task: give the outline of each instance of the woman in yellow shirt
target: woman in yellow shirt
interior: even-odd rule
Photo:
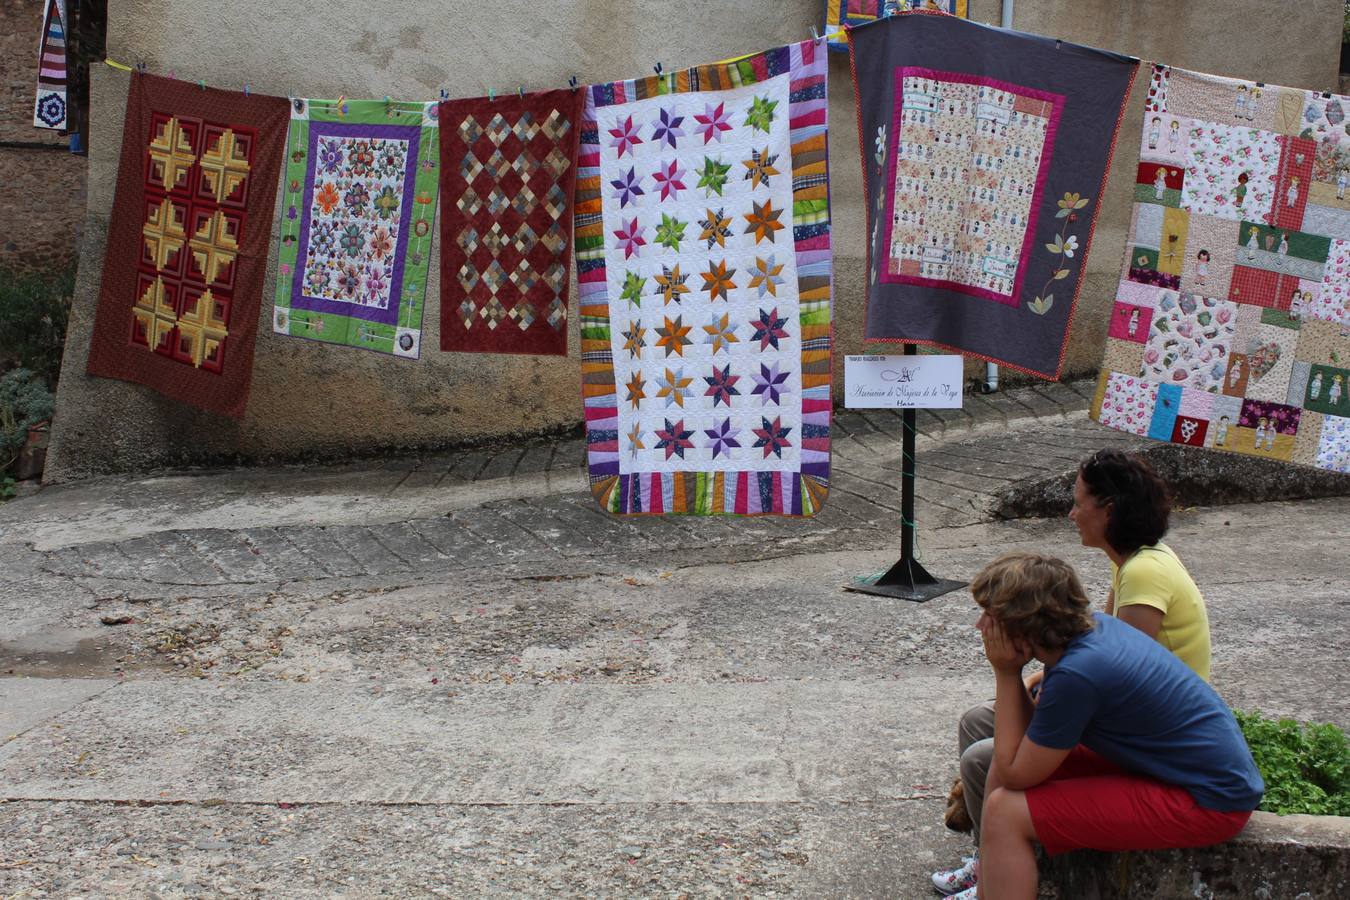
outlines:
[[[1082,545],[1103,550],[1111,562],[1113,577],[1105,612],[1153,637],[1208,682],[1210,674],[1210,633],[1206,609],[1201,593],[1174,551],[1160,541],[1167,531],[1172,500],[1166,484],[1142,458],[1108,449],[1099,451],[1080,464],[1073,491],[1074,503],[1069,515],[1079,532]],[[993,755],[993,703],[975,705],[961,717],[958,730],[963,797],[977,846],[986,779]],[[941,893],[973,898],[978,869],[972,857],[961,868],[933,873],[933,884]],[[1034,694],[1042,677],[1039,671],[1026,680],[1027,689]]]
[[[1074,506],[1069,515],[1077,527],[1083,545],[1103,550],[1112,563],[1113,579],[1105,611],[1157,640],[1208,682],[1210,671],[1210,634],[1205,604],[1198,588],[1174,551],[1160,541],[1167,530],[1171,499],[1165,483],[1146,462],[1117,450],[1102,450],[1081,464],[1074,488]]]

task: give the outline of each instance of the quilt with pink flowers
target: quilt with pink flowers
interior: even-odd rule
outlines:
[[[1092,416],[1104,425],[1156,439],[1350,472],[1350,194],[1350,97],[1229,79],[1156,65],[1152,71],[1139,154],[1131,230],[1110,322]]]

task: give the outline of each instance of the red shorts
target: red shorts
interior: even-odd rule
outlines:
[[[1071,751],[1059,768],[1044,782],[1024,793],[1037,838],[1049,856],[1077,849],[1112,851],[1167,849],[1204,846],[1224,842],[1242,830],[1251,812],[1221,812],[1200,807],[1184,788],[1128,772],[1081,745]]]

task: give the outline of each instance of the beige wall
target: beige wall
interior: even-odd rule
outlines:
[[[109,13],[109,55],[226,88],[249,81],[254,91],[309,96],[435,97],[443,86],[454,96],[482,95],[488,89],[558,87],[574,74],[587,83],[642,75],[659,59],[668,70],[802,39],[820,17],[822,0],[683,0],[560,0],[549,5],[513,0],[492,4],[411,4],[392,0],[336,1],[317,17],[301,16],[293,4],[243,0],[231,4],[227,33],[201,1],[113,0]],[[83,376],[111,202],[127,76],[104,67],[95,77],[88,222],[47,477],[53,481],[211,460],[301,459],[418,446],[440,446],[573,425],[581,420],[576,326],[573,320],[570,359],[446,354],[437,351],[439,303],[431,298],[424,328],[423,359],[412,362],[271,335],[269,304],[264,301],[250,410],[238,424],[195,412],[137,386]],[[1217,0],[1181,4],[1019,1],[1015,23],[1018,28],[1165,60],[1176,65],[1297,86],[1335,89],[1341,5],[1324,0],[1281,8],[1276,22],[1268,2]],[[842,354],[860,352],[864,231],[855,112],[845,56],[831,60],[831,167],[836,283],[837,387],[842,387]],[[1075,374],[1095,369],[1129,215],[1128,196],[1143,96],[1135,92],[1094,247],[1067,365]],[[997,23],[1000,6],[995,0],[971,0],[972,18]],[[438,297],[439,284],[433,273],[428,296]],[[269,292],[275,273],[275,258],[266,273]]]

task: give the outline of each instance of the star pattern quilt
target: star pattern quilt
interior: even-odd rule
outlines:
[[[622,514],[814,514],[826,496],[829,478],[831,261],[827,155],[827,68],[823,42],[806,41],[736,60],[659,76],[590,86],[586,93],[577,188],[576,245],[582,324],[583,386],[592,491],[603,509]]]
[[[277,284],[272,326],[274,332],[415,359],[419,354],[439,173],[438,104],[382,101],[314,100],[295,98],[292,102],[284,188]]]
[[[1349,97],[1234,80],[1155,65],[1150,80],[1135,188],[1135,207],[1092,414],[1102,424],[1155,439],[1289,461],[1342,472],[1350,471],[1350,200]]]
[[[286,99],[222,91],[149,75],[134,75],[130,81],[119,170],[88,367],[88,374],[137,382],[181,402],[236,418],[244,414],[251,384],[253,357],[277,179],[285,136],[287,109]]]
[[[1133,59],[1060,41],[993,28],[946,15],[910,11],[850,31],[870,234],[865,339],[870,342],[929,344],[972,355],[1048,379],[1058,378],[1124,104],[1138,64]]]
[[[572,200],[583,92],[579,89],[441,102],[441,194],[445,201],[441,221],[441,350],[566,355],[569,275],[572,247]]]

